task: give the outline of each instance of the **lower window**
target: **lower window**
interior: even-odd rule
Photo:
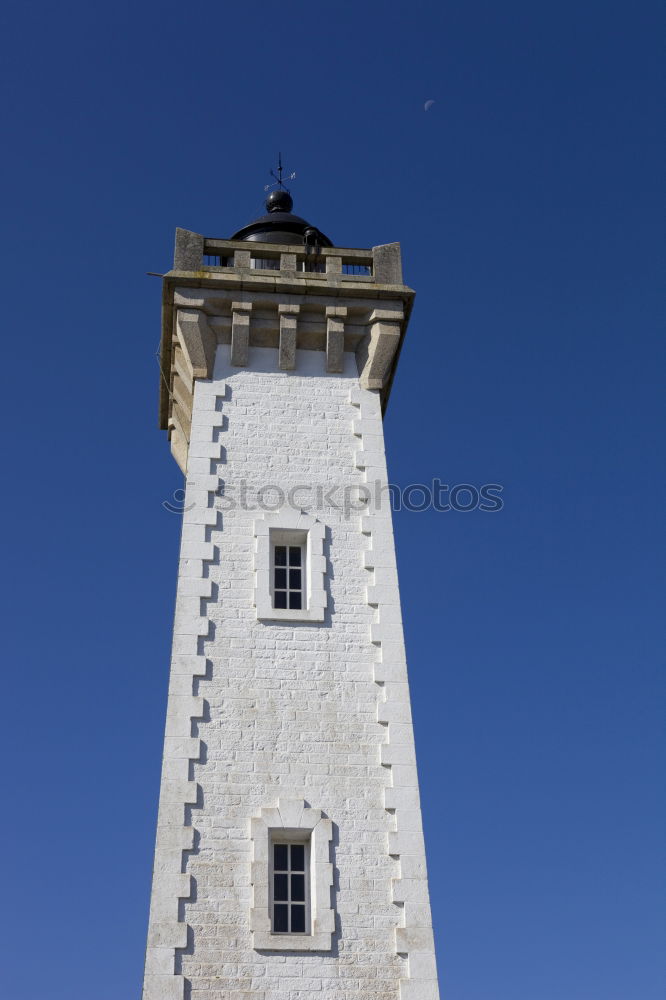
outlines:
[[[331,951],[336,922],[331,893],[333,885],[333,863],[331,857],[333,834],[333,821],[301,799],[279,798],[277,804],[263,807],[251,819],[252,861],[251,866],[252,902],[250,912],[250,927],[253,938],[253,948],[257,950],[296,952]]]
[[[309,867],[309,842],[287,842],[273,840],[272,847],[271,902],[272,918],[272,932],[276,934],[310,934]]]

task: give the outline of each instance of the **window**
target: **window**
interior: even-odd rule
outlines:
[[[297,270],[305,272],[316,273],[326,273],[326,265],[324,260],[318,260],[304,259],[306,260],[298,261]]]
[[[325,526],[315,518],[290,507],[278,512],[268,512],[254,522],[256,542],[255,559],[256,582],[255,587],[255,603],[258,619],[324,622],[327,599],[324,583],[327,563],[324,553]]]
[[[203,268],[218,267],[234,267],[234,260],[233,255],[229,256],[225,256],[210,254],[203,254]]]
[[[250,819],[250,831],[252,844],[250,925],[254,949],[278,951],[330,951],[336,922],[334,909],[332,840],[333,836],[333,821],[301,799],[280,798],[276,805],[263,808]]]
[[[279,544],[273,543],[273,608],[278,609],[302,609],[304,605],[303,587],[305,546],[301,543],[293,544]]]
[[[342,274],[369,276],[372,274],[370,265],[365,265],[349,263],[342,263]]]
[[[273,258],[251,257],[251,267],[254,269],[261,269],[280,270],[280,265],[279,258]]]
[[[272,845],[272,933],[304,934],[308,932],[310,923],[308,882],[309,870],[309,842],[283,843],[274,839]]]

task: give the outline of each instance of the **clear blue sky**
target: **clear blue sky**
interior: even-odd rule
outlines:
[[[2,758],[4,763],[3,996],[10,1000],[138,1000],[142,973],[180,523],[160,505],[181,483],[156,420],[161,283],[144,272],[168,269],[175,226],[224,237],[255,216],[278,148],[297,176],[294,207],[345,247],[401,240],[407,278],[418,298],[385,422],[393,480],[503,483],[503,512],[400,514],[396,526],[443,1000],[660,1000],[663,995],[663,799],[658,780],[664,763],[661,607],[664,481],[660,452],[663,321],[657,277],[662,264],[659,40],[665,26],[658,2],[471,0],[397,4],[366,3],[197,4],[10,4],[3,13],[3,296],[5,517]]]

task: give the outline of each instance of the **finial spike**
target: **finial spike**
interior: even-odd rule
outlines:
[[[277,186],[278,190],[289,192],[289,190],[284,183],[283,178],[284,172],[281,157],[281,151],[278,154],[278,161],[277,172],[271,168],[270,172],[270,176],[274,178],[274,182],[264,186],[264,191],[267,192],[272,188]],[[286,180],[292,180],[296,178],[296,172],[294,171],[287,175]]]

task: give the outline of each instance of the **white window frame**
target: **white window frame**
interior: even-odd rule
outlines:
[[[288,931],[289,936],[301,937],[311,933],[312,920],[311,903],[311,875],[310,856],[311,852],[310,837],[310,832],[299,831],[296,834],[283,830],[273,830],[270,837],[269,852],[269,911],[272,934],[276,934],[274,927],[274,907],[276,903],[274,896],[274,877],[275,873],[274,860],[274,845],[288,845],[290,849],[292,845],[299,844],[304,846],[304,880],[305,888],[303,904],[305,908],[305,928],[303,932]],[[288,896],[291,896],[291,870],[288,875],[289,889]],[[290,899],[286,905],[292,905]],[[278,905],[284,901],[277,900]],[[298,901],[296,905],[302,905]]]
[[[254,522],[255,544],[255,606],[258,620],[324,622],[327,600],[324,582],[327,567],[324,552],[325,526],[314,517],[292,508],[266,513]],[[274,548],[276,544],[302,545],[302,569],[303,605],[302,609],[274,608]]]
[[[309,601],[308,572],[307,531],[287,530],[272,527],[269,531],[270,572],[269,576],[271,600],[273,610],[290,610],[299,611],[307,609]],[[301,609],[281,609],[275,608],[275,573],[277,568],[275,564],[275,551],[277,547],[299,548],[301,553]],[[287,556],[287,596],[289,593],[289,556]]]
[[[335,912],[331,904],[331,888],[333,884],[333,866],[330,860],[330,845],[333,836],[332,821],[322,816],[321,810],[311,808],[302,800],[281,798],[276,806],[263,809],[250,820],[252,847],[251,880],[254,900],[249,914],[254,950],[293,951],[331,951],[335,926]],[[304,842],[309,841],[309,868],[306,895],[309,899],[309,914],[306,908],[306,933],[274,933],[272,929],[272,849],[275,842]]]

